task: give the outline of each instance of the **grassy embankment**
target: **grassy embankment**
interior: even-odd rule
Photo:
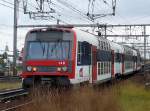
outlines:
[[[122,109],[122,111],[150,111],[150,90],[146,90],[144,86],[145,85],[141,85],[138,83],[139,84],[135,83],[134,83],[130,81],[129,81],[127,85],[122,85],[124,86],[120,89],[119,93],[120,91],[120,93],[117,98],[118,100],[119,103],[120,101],[120,105]]]
[[[68,91],[64,91],[60,92],[56,90],[45,92],[47,91],[42,90],[42,93],[36,93],[32,95],[33,97],[34,103],[23,109],[22,111],[150,111],[150,91],[146,90],[145,89],[143,84],[135,83],[136,82],[127,81],[129,82],[124,82],[119,85],[116,85],[110,88],[100,89],[100,91],[98,91],[88,87],[84,88],[81,88],[77,90]]]
[[[21,88],[21,82],[0,82],[0,91],[3,90],[10,89]]]

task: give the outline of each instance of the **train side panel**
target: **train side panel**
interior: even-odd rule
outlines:
[[[123,63],[124,65],[123,60],[123,56],[122,56],[124,52],[124,48],[120,45],[116,43],[112,42],[110,42],[111,48],[113,50],[114,54],[114,73],[115,77],[120,76],[122,74],[123,70]]]

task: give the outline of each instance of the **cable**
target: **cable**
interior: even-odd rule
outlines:
[[[92,20],[88,17],[87,16],[87,15],[83,13],[79,10],[75,8],[71,5],[66,2],[61,0],[57,0],[57,1],[66,7],[69,8],[75,12],[79,14],[83,17],[87,19],[88,19],[88,20],[93,22],[93,20]]]
[[[8,8],[15,9],[13,7],[6,5],[2,3],[0,3],[0,5],[4,6]]]
[[[5,0],[0,0],[10,5],[13,5],[14,7],[14,3],[9,2]],[[23,7],[18,7],[21,9],[23,9]]]
[[[5,0],[0,0],[11,5],[15,5],[14,4]]]
[[[56,4],[55,3],[51,1],[51,4],[57,8],[55,8],[57,13],[58,11],[59,13],[59,15],[65,15],[63,16],[68,18],[67,19],[70,18],[74,18],[74,16],[71,16],[74,14],[69,15],[71,14],[66,15],[68,14],[63,13],[61,13],[65,11],[63,10],[67,11],[69,10],[67,10],[60,5]],[[88,23],[90,21],[88,20],[80,17],[77,19],[80,19],[81,21],[81,19],[85,21],[85,19]],[[71,12],[66,12],[69,13],[70,13]],[[57,11],[57,9],[58,9],[58,10]],[[60,11],[61,10],[63,11]],[[68,17],[68,16],[69,16],[70,17]]]
[[[12,7],[3,3],[0,3],[0,5],[2,5],[3,6],[14,10],[14,7]],[[23,11],[19,9],[19,11],[23,12]],[[12,5],[12,4],[11,3],[11,5]]]

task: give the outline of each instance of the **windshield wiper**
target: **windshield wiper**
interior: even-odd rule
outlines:
[[[51,56],[53,53],[55,49],[56,51],[56,48],[60,42],[62,40],[59,39],[55,42],[53,43],[55,43],[51,49],[50,53],[51,51]],[[49,50],[49,47],[48,48]],[[49,55],[49,54],[48,53],[48,55]],[[57,55],[58,57],[58,54]]]
[[[40,45],[42,50],[43,56],[44,56],[46,50],[45,45],[46,44],[42,45],[43,44],[42,41],[39,40]]]
[[[69,40],[68,44],[69,43],[68,47],[69,45],[68,49],[69,47],[68,52],[68,58],[69,60],[69,56],[71,53],[71,49],[70,51],[71,46],[71,42]]]

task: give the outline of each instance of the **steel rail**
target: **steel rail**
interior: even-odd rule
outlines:
[[[17,81],[22,79],[18,76],[0,76],[0,81]]]
[[[27,95],[30,93],[25,90],[21,88],[18,89],[16,89],[5,91],[0,92],[0,101],[1,101],[13,98]]]
[[[0,110],[3,111],[12,111],[16,109],[20,108],[24,106],[32,103],[34,101],[29,101],[29,102],[17,105],[18,106],[11,107],[6,109]]]

